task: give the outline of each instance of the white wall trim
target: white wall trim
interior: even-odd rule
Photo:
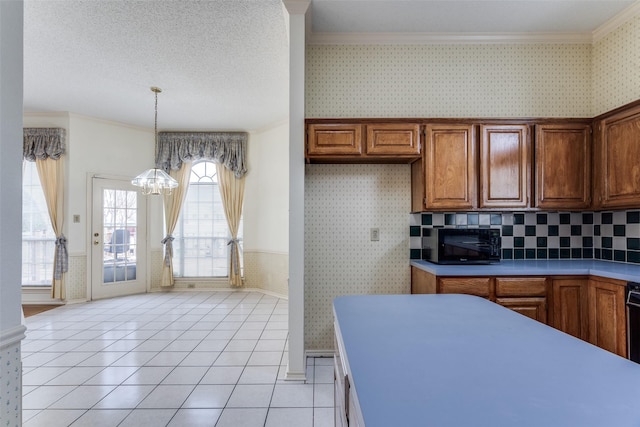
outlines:
[[[271,296],[277,297],[288,301],[288,296],[274,292],[258,288],[234,288],[230,287],[226,288],[178,288],[172,287],[170,288],[156,288],[152,289],[149,293],[165,292],[239,292],[237,293],[243,292],[247,293],[252,292],[256,292]]]
[[[636,2],[603,24],[593,32],[593,43],[594,43],[602,39],[615,30],[640,14],[640,2]]]
[[[27,328],[23,325],[19,325],[7,330],[0,331],[0,352],[8,348],[13,347],[20,344],[20,343],[25,337],[25,332]]]
[[[51,296],[51,286],[35,287],[31,288],[23,285],[21,293],[21,303],[25,305],[36,305],[40,304],[53,305],[62,305],[65,303],[59,299],[53,299]]]
[[[336,351],[332,350],[321,349],[319,350],[309,350],[305,351],[306,357],[334,357]]]
[[[289,118],[285,118],[285,119],[280,120],[257,129],[250,130],[249,132],[250,136],[253,134],[259,134],[270,131],[277,128],[288,124],[289,122]]]
[[[592,33],[311,33],[307,44],[311,45],[408,45],[415,44],[420,45],[443,44],[590,44],[594,41]]]
[[[288,370],[285,374],[284,380],[287,381],[297,381],[306,382],[307,378],[306,377],[306,373],[304,372],[293,372]]]
[[[258,249],[248,249],[244,248],[243,253],[255,253],[266,254],[281,255],[288,256],[290,252],[286,251],[277,251]]]
[[[307,37],[307,45],[396,45],[417,44],[421,45],[442,44],[587,44],[593,44],[602,39],[615,30],[640,14],[640,2],[636,2],[610,19],[592,32],[574,33],[420,33],[416,32],[412,33],[337,33],[308,32]]]

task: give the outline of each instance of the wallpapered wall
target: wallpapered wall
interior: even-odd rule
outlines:
[[[636,100],[640,99],[640,16],[637,16],[608,35],[593,45],[593,67],[592,78],[593,82],[592,99],[592,117],[603,113]]]
[[[333,349],[332,300],[339,295],[379,293],[380,294],[409,293],[410,273],[408,266],[410,190],[410,169],[408,165],[307,165],[305,184],[305,340],[307,349]],[[379,228],[379,241],[370,241],[370,228]]]
[[[640,22],[638,17],[594,45],[400,45],[309,46],[307,52],[306,87],[306,116],[315,118],[340,117],[589,117],[640,98],[639,56]],[[408,292],[409,283],[407,232],[409,221],[410,174],[407,165],[311,165],[307,167],[305,185],[305,346],[308,351],[333,349],[331,299],[344,294]],[[368,231],[372,219],[394,225],[386,234],[381,231],[381,242],[374,257],[369,250]],[[381,190],[392,199],[379,198]],[[368,180],[369,185],[359,185],[362,179]],[[609,58],[614,50],[616,59]]]
[[[414,45],[309,46],[307,56],[306,115],[312,117],[496,117],[562,116],[589,117],[591,113],[591,47],[587,45],[535,45]]]

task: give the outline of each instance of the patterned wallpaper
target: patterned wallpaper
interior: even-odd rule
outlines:
[[[593,117],[633,101],[640,99],[640,15],[628,22],[596,43],[593,48]]]
[[[22,401],[21,397],[22,383],[22,371],[21,350],[20,343],[3,348],[0,352],[0,377],[2,381],[0,388],[1,393],[0,398],[0,418],[3,427],[20,427],[22,418]]]
[[[553,117],[591,117],[591,46],[582,44],[570,45],[565,44],[493,45],[331,45],[309,46],[307,52],[306,89],[306,117]]]
[[[309,350],[329,350],[333,348],[333,328],[332,301],[337,296],[355,294],[381,294],[408,293],[410,285],[408,218],[410,206],[410,167],[406,165],[317,165],[306,165],[305,190],[305,348]],[[380,241],[370,241],[370,230],[373,226],[379,228]]]
[[[66,301],[85,301],[87,298],[87,260],[85,255],[69,255],[69,267],[68,272],[65,277],[66,281],[65,285],[66,287]]]

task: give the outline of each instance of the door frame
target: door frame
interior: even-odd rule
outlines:
[[[94,195],[93,186],[93,178],[113,180],[130,181],[132,178],[128,176],[96,173],[88,172],[86,176],[86,209],[85,216],[87,219],[85,222],[85,236],[86,288],[86,301],[93,301],[92,288],[92,244],[93,222],[93,199]],[[144,284],[146,293],[149,293],[151,289],[151,276],[150,272],[151,260],[150,235],[151,230],[150,225],[151,216],[150,213],[152,203],[147,202],[145,217],[146,251],[144,256],[145,262],[144,274],[145,274]]]

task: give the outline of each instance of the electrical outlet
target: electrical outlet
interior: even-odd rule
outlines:
[[[379,232],[379,228],[371,228],[370,231],[370,240],[373,241],[379,241],[380,237]]]
[[[73,223],[80,223],[80,215],[78,214],[74,214],[73,217]]]

